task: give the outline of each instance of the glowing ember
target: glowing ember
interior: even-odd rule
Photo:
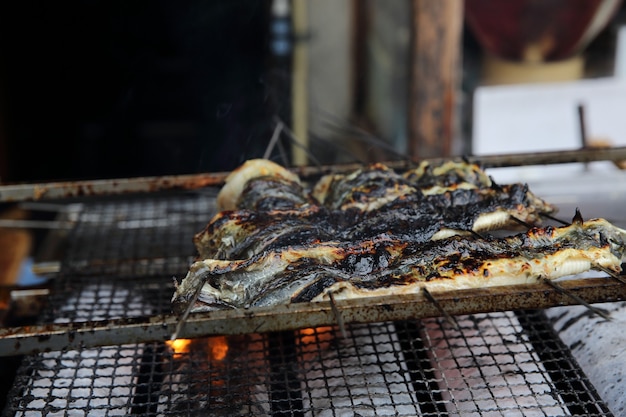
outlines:
[[[174,356],[179,356],[183,354],[189,353],[192,349],[206,352],[209,359],[215,361],[221,361],[225,359],[229,349],[228,342],[225,336],[215,336],[206,338],[193,340],[189,339],[177,339],[165,342],[168,347],[173,351]],[[191,347],[195,344],[196,348]]]
[[[310,328],[306,328],[298,330],[300,338],[300,343],[304,345],[312,343],[321,342],[325,342],[331,339],[334,334],[333,327],[329,326],[322,326],[324,327]]]
[[[189,347],[191,343],[191,339],[174,339],[176,340],[167,341],[165,342],[168,347],[173,351],[175,355],[179,355],[190,352],[189,351]]]
[[[223,360],[226,356],[228,352],[229,348],[227,340],[225,336],[215,336],[207,339],[207,343],[209,350],[210,358],[213,360],[219,361]]]

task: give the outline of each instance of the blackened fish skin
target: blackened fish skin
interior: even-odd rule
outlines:
[[[405,287],[414,292],[425,286],[444,283],[454,289],[460,279],[463,285],[501,285],[497,279],[532,281],[542,277],[550,279],[595,268],[608,269],[619,272],[626,252],[626,232],[601,218],[560,228],[548,227],[531,229],[527,232],[504,238],[454,236],[443,240],[420,243],[380,237],[357,242],[330,242],[263,252],[249,259],[238,261],[203,260],[195,264],[177,290],[181,294],[173,300],[185,303],[185,295],[191,290],[185,286],[205,285],[202,289],[223,302],[238,308],[294,302],[315,301],[331,287],[342,286],[360,294],[376,294],[389,289],[400,294]],[[573,270],[564,267],[567,263],[574,264]]]
[[[267,159],[252,159],[247,161],[231,172],[224,180],[224,185],[218,194],[216,200],[219,211],[234,210],[238,208],[237,203],[247,183],[252,180],[259,177],[274,178],[282,178],[294,183],[300,183],[300,179],[297,175],[285,168]]]
[[[476,188],[488,188],[492,186],[492,181],[488,175],[482,170],[478,164],[469,163],[464,161],[456,161],[443,161],[439,163],[428,161],[421,162],[416,168],[406,171],[403,175],[409,182],[413,186],[420,189],[424,189],[437,186],[442,187],[453,187],[463,183],[470,184]]]
[[[237,208],[260,211],[285,210],[295,209],[311,202],[301,184],[281,177],[269,176],[263,176],[251,179],[247,182],[241,195],[237,203]]]
[[[307,195],[296,176],[279,167],[258,162],[260,168],[253,164],[232,181],[230,193],[224,193],[223,199],[238,210],[221,212],[193,239],[202,260],[195,263],[177,290],[173,300],[176,306],[188,305],[199,284],[203,287],[194,309],[233,308],[272,305],[277,303],[314,301],[337,289],[372,292],[388,289],[414,287],[424,284],[477,276],[482,279],[506,269],[508,260],[519,274],[539,274],[534,267],[523,268],[530,259],[540,264],[552,254],[572,249],[583,258],[593,245],[583,248],[558,241],[550,228],[511,238],[506,241],[472,237],[474,233],[519,223],[538,224],[542,213],[552,213],[555,208],[532,194],[524,184],[498,186],[475,165],[447,161],[439,165],[424,164],[403,176],[381,164],[373,164],[347,175],[333,175],[320,182],[319,194]],[[612,247],[609,228],[594,238],[602,249]],[[589,235],[587,227],[576,243],[581,245]],[[528,248],[545,241],[548,245],[540,250]],[[591,264],[583,259],[576,268]],[[621,256],[623,244],[614,252]],[[445,238],[462,232],[463,237]],[[603,260],[613,268],[611,259]]]
[[[379,163],[368,166],[361,170],[358,170],[348,175],[338,177],[332,181],[324,201],[327,206],[334,210],[338,210],[353,207],[359,207],[364,211],[368,211],[370,206],[377,207],[380,201],[390,201],[402,195],[417,193],[420,192],[408,184],[408,181],[394,171],[382,164]]]
[[[538,220],[539,214],[529,200],[528,186],[521,184],[513,184],[503,188],[498,192],[458,189],[435,195],[424,195],[414,194],[401,197],[375,211],[352,214],[355,219],[352,225],[347,225],[340,235],[347,240],[354,239],[361,240],[384,234],[418,242],[427,242],[441,229],[448,229],[460,231],[483,231],[475,228],[476,222],[479,216],[498,211],[504,211],[529,224],[533,224]]]
[[[296,244],[307,244],[334,238],[334,227],[328,223],[331,218],[328,214],[326,209],[318,206],[304,206],[294,210],[257,211],[251,210],[241,210],[218,213],[202,231],[194,236],[194,242],[200,258],[227,259],[245,259],[263,251]]]
[[[364,212],[356,208],[345,210],[331,210],[315,205],[305,205],[296,209],[264,211],[252,210],[242,210],[218,213],[204,230],[193,238],[201,258],[244,259],[264,250],[277,248],[281,245],[303,244],[328,240],[362,240],[384,234],[388,236],[420,242],[427,242],[440,230],[447,229],[459,231],[483,231],[475,228],[477,217],[498,211],[505,211],[521,220],[532,224],[537,220],[538,214],[529,198],[527,186],[519,184],[501,187],[500,191],[459,189],[435,195],[410,194],[399,197],[378,209]]]
[[[241,212],[219,213],[205,229],[193,238],[201,258],[240,259],[251,256],[263,250],[296,243],[295,236],[301,236],[303,243],[332,239],[355,240],[370,238],[382,234],[423,242],[461,232],[479,232],[506,227],[517,226],[512,217],[528,224],[539,224],[541,213],[552,213],[554,208],[531,194],[527,186],[520,184],[499,186],[489,180],[490,187],[484,186],[488,179],[476,166],[455,162],[435,166],[422,163],[421,179],[438,177],[459,180],[467,177],[484,187],[479,189],[453,188],[426,195],[408,185],[408,180],[382,164],[374,164],[347,175],[333,177],[323,206],[313,203],[313,198],[306,196],[299,181],[281,176],[260,176],[252,178],[246,183],[238,201]],[[485,219],[485,215],[497,212],[501,215]],[[405,176],[414,178],[418,169]]]
[[[344,176],[333,176],[324,198],[324,204],[331,209],[335,218],[331,223],[339,226],[338,232],[342,239],[363,239],[385,233],[395,236],[412,237],[419,241],[425,241],[431,238],[441,229],[451,234],[455,231],[478,232],[507,227],[517,229],[520,222],[531,225],[541,224],[541,214],[553,214],[557,209],[531,193],[526,184],[497,185],[476,165],[463,162],[446,162],[438,165],[423,163],[416,169],[401,176],[382,164],[374,164]],[[423,194],[421,187],[425,184],[432,187],[428,194]],[[501,215],[486,219],[485,215],[497,212]],[[434,227],[432,223],[438,224],[439,228]]]

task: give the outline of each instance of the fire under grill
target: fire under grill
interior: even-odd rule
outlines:
[[[128,415],[173,416],[379,416],[537,416],[570,415],[611,416],[611,412],[556,333],[544,313],[533,308],[577,302],[548,286],[533,285],[502,301],[507,288],[438,298],[438,307],[421,296],[389,302],[385,299],[361,303],[337,303],[345,328],[336,325],[339,319],[327,305],[278,308],[253,314],[235,313],[191,315],[182,339],[164,342],[177,321],[169,312],[174,277],[183,277],[195,254],[191,236],[202,228],[215,211],[215,189],[196,192],[182,191],[84,202],[67,240],[67,246],[59,275],[54,279],[46,311],[30,338],[13,342],[15,353],[32,352],[23,358],[3,416],[105,416]],[[591,302],[623,300],[624,285],[606,277],[562,283],[567,289]],[[38,337],[41,349],[26,346]],[[454,315],[453,319],[442,317],[440,308]]]
[[[545,328],[527,332],[514,314],[497,313],[460,317],[461,329],[452,331],[435,318],[422,323],[404,322],[349,326],[347,338],[338,338],[334,327],[306,329],[295,332],[195,339],[175,349],[158,344],[126,346],[42,356],[28,365],[38,370],[28,380],[30,388],[14,406],[17,416],[45,411],[52,415],[132,415],[293,416],[420,416],[480,416],[611,415],[571,359],[567,359],[566,349],[549,340],[536,340],[551,335]],[[44,374],[55,372],[66,377],[51,379]],[[532,313],[527,320],[542,320]],[[87,369],[93,369],[94,375],[83,375]],[[545,354],[545,364],[538,354]],[[488,344],[498,341],[494,348]]]

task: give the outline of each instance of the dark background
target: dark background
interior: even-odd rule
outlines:
[[[245,159],[261,155],[272,133],[272,116],[280,105],[279,93],[271,85],[272,63],[268,56],[269,2],[237,0],[131,1],[76,0],[57,2],[36,0],[3,2],[0,7],[0,180],[7,182],[60,179],[118,177],[190,173],[232,169]]]

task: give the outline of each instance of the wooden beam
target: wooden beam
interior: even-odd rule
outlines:
[[[309,150],[308,129],[308,43],[306,39],[308,31],[308,14],[307,10],[309,3],[304,0],[292,0],[292,9],[293,28],[295,40],[293,53],[292,84],[292,130],[299,145],[292,144],[292,164],[300,166],[309,164],[308,155]]]
[[[460,86],[461,64],[461,42],[463,18],[463,0],[412,0],[413,22],[409,76],[408,123],[408,154],[415,159],[449,156],[451,151],[451,144],[455,133],[457,92]]]
[[[352,72],[353,93],[352,112],[359,118],[363,118],[365,114],[365,104],[367,100],[368,92],[367,90],[368,82],[367,37],[368,39],[369,21],[368,4],[360,0],[352,0],[352,30],[352,38],[351,42],[352,46]]]

